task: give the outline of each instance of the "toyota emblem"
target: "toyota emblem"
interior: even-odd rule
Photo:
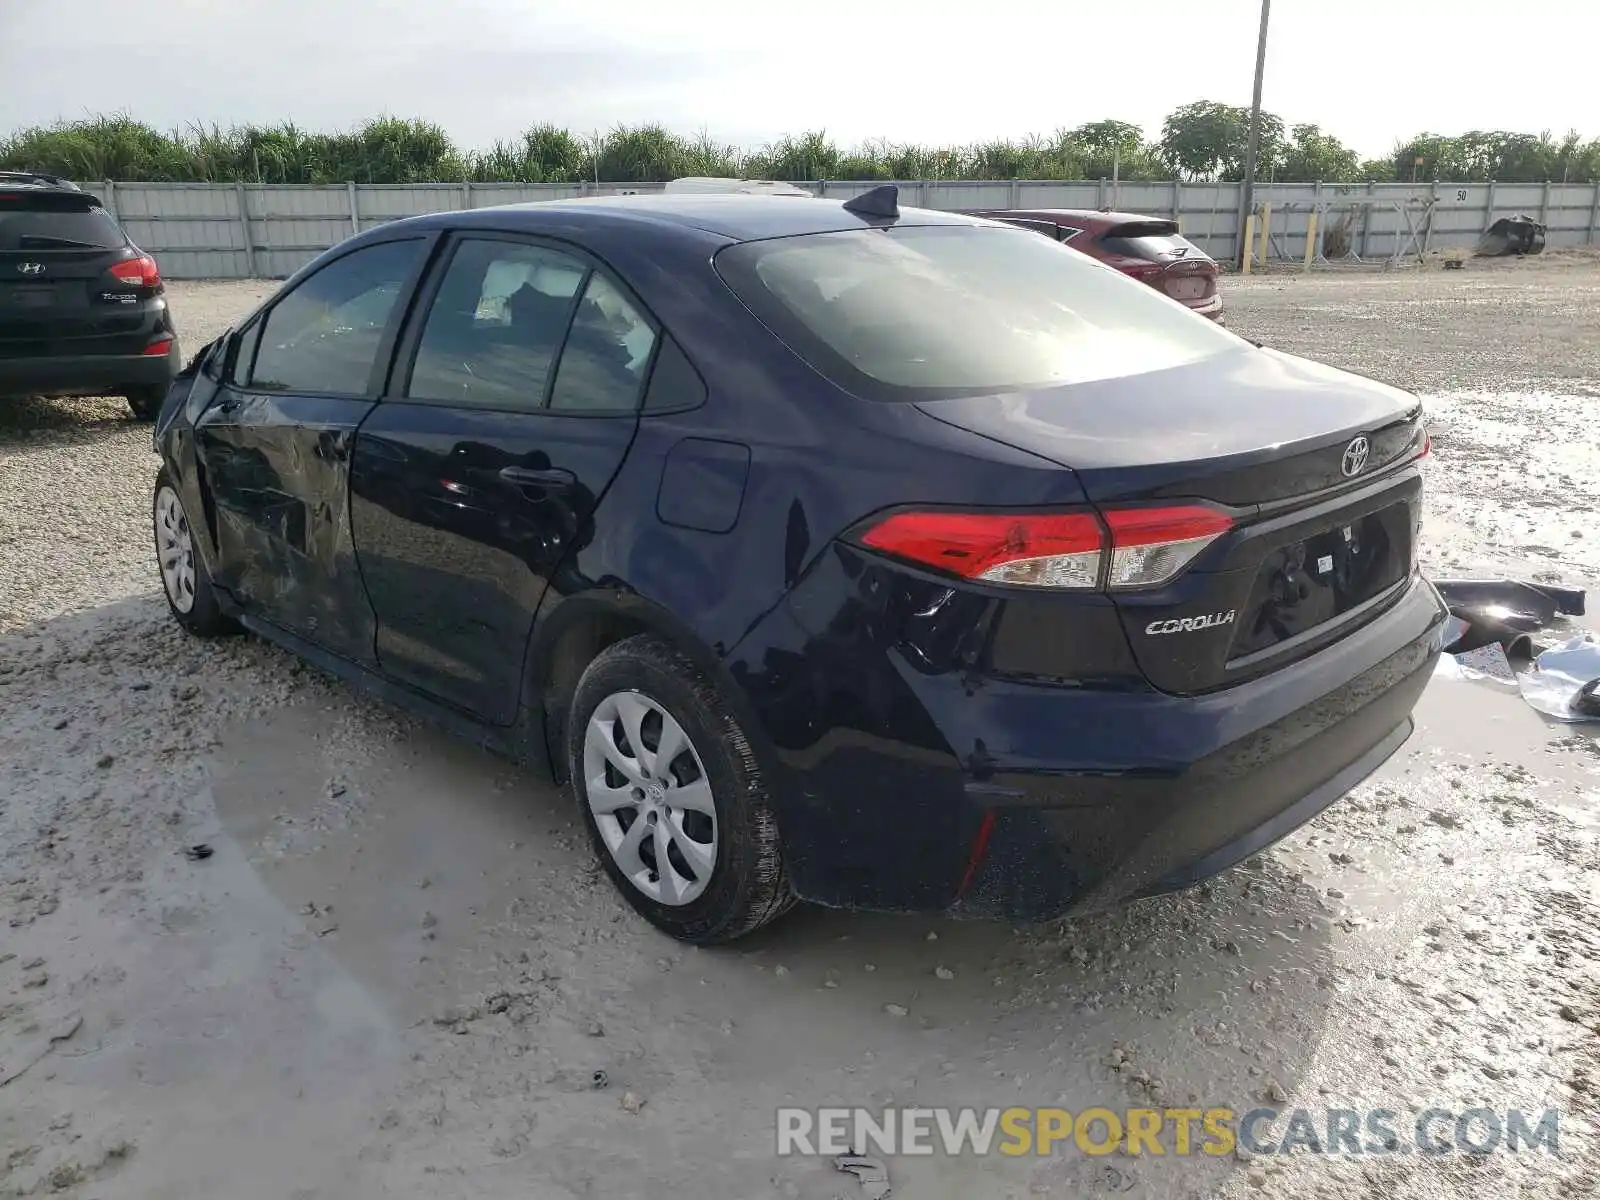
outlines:
[[[1365,436],[1358,436],[1350,442],[1343,452],[1341,468],[1344,477],[1355,477],[1365,468],[1370,452],[1369,439]]]
[[[21,273],[25,275],[35,276],[43,273],[45,269],[43,263],[33,262],[24,262],[18,265],[17,270]]]

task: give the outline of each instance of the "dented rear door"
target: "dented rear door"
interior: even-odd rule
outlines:
[[[292,285],[245,329],[231,373],[196,424],[196,450],[214,543],[214,579],[242,605],[246,613],[353,662],[373,666],[375,621],[357,565],[350,531],[349,476],[354,434],[373,407],[401,311],[428,249],[429,239],[413,237],[365,245],[335,257]]]

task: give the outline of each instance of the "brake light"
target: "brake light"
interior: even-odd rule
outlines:
[[[160,356],[169,353],[173,339],[167,338],[150,343],[141,353],[144,356]]]
[[[1102,518],[1092,513],[1052,514],[979,514],[928,511],[894,513],[870,527],[860,539],[863,546],[970,580],[1025,587],[1088,590],[1102,587],[1117,590],[1157,586],[1177,576],[1203,549],[1233,525],[1230,518],[1215,509],[1199,505],[1108,510]]]
[[[1419,459],[1430,456],[1431,450],[1431,433],[1424,430],[1424,442],[1422,448],[1417,457]]]
[[[162,281],[156,261],[150,255],[143,255],[138,258],[119,263],[110,268],[111,275],[122,282],[136,286],[153,289],[160,286]]]

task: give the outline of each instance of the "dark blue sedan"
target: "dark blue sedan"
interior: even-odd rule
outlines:
[[[676,195],[577,200],[438,214],[382,225],[327,251],[188,367],[158,419],[154,527],[163,584],[175,619],[198,636],[247,629],[569,783],[605,870],[640,914],[679,939],[710,944],[749,933],[800,900],[840,907],[1038,920],[1189,886],[1269,845],[1335,801],[1401,745],[1441,644],[1445,608],[1416,569],[1425,432],[1417,399],[1398,390],[1254,345],[1064,245],[982,218],[904,209],[886,187],[849,203],[788,196]]]

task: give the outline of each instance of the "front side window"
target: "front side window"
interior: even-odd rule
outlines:
[[[422,239],[378,243],[345,254],[303,281],[274,305],[263,323],[248,386],[255,389],[342,395],[366,395],[376,359],[396,304],[424,249]]]
[[[872,399],[915,400],[1035,389],[1135,375],[1183,365],[1243,348],[1244,341],[1138,283],[1055,241],[1018,228],[953,225],[843,231],[740,243],[719,253],[715,265],[731,288],[788,344],[841,387]]]
[[[543,406],[555,358],[572,318],[575,300],[589,269],[573,256],[542,247],[498,239],[466,238],[459,243],[428,311],[405,395],[410,399],[531,412]]]

